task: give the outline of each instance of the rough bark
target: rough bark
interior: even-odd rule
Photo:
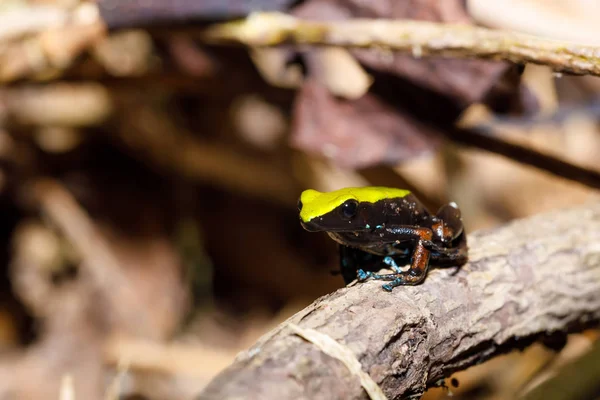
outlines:
[[[227,42],[252,46],[274,46],[292,44],[300,45],[339,46],[347,48],[368,48],[407,53],[417,58],[434,56],[460,58],[472,58],[502,60],[521,64],[532,63],[549,66],[555,71],[578,74],[600,75],[600,51],[598,47],[581,45],[571,42],[559,41],[508,31],[488,29],[464,24],[452,24],[407,20],[359,19],[343,21],[313,21],[298,19],[288,15],[275,13],[256,13],[242,21],[230,22],[210,27],[204,34],[204,40],[219,42]]]
[[[492,230],[473,233],[469,236],[470,262],[461,269],[433,269],[422,285],[396,288],[391,294],[381,290],[381,282],[372,281],[344,288],[321,298],[260,339],[252,348],[240,354],[234,363],[212,381],[201,395],[201,399],[361,399],[369,397],[361,384],[361,376],[352,374],[347,366],[315,340],[307,341],[298,329],[327,335],[352,353],[375,383],[379,385],[388,398],[399,399],[421,394],[427,387],[437,385],[442,378],[504,352],[525,346],[536,340],[576,331],[600,321],[600,202],[520,220]]]

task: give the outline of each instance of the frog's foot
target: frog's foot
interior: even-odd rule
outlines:
[[[422,282],[425,277],[425,274],[419,275],[414,274],[409,271],[393,274],[381,275],[377,277],[374,277],[374,279],[384,280],[392,282],[382,285],[383,289],[389,292],[391,292],[395,287],[409,285],[416,285]]]
[[[357,272],[357,277],[358,281],[362,281],[361,282],[366,280],[374,274],[371,272],[365,272],[364,270],[360,269],[358,269]]]
[[[412,274],[408,271],[404,272],[388,274],[376,274],[372,272],[366,272],[362,270],[357,270],[357,276],[358,280],[362,282],[370,278],[376,280],[390,281],[391,282],[383,285],[382,286],[383,289],[389,292],[391,292],[395,287],[409,285],[415,285],[419,283],[423,280],[424,276],[417,276]]]
[[[390,292],[392,291],[394,287],[405,285],[407,284],[405,280],[399,277],[387,284],[382,285],[382,288],[387,291]]]
[[[391,256],[387,256],[383,259],[383,263],[390,267],[395,273],[400,273],[402,272],[401,268],[397,265],[396,261]]]
[[[357,279],[360,281],[364,281],[370,278],[377,280],[394,281],[399,274],[396,273],[392,274],[378,274],[371,272],[365,272],[364,270],[360,269],[358,270],[357,271]]]
[[[366,272],[361,269],[357,269],[357,279],[360,281],[364,281],[370,278],[381,280],[381,279],[386,280],[392,280],[387,278],[382,278],[388,275],[382,275],[376,274],[372,272]],[[401,274],[402,272],[401,268],[397,264],[393,257],[387,256],[383,259],[383,263],[390,267],[394,272],[394,274],[390,274],[390,276],[394,276],[397,274]]]
[[[392,280],[395,278],[385,278],[388,276],[396,276],[396,274],[384,274],[382,275],[371,272],[366,272],[362,269],[358,269],[357,272],[357,279],[362,282],[370,278],[372,278],[376,280]]]

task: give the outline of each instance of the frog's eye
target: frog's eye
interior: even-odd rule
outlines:
[[[298,200],[297,207],[298,211],[300,212],[302,209],[303,205],[301,200]]]
[[[341,208],[341,212],[344,217],[347,218],[351,218],[356,214],[358,206],[358,202],[356,200],[352,199],[351,199],[342,204]]]

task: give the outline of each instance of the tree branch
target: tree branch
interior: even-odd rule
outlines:
[[[508,31],[488,29],[464,24],[448,24],[409,20],[379,20],[360,19],[324,22],[303,20],[279,13],[256,13],[244,20],[214,25],[203,32],[203,39],[213,42],[227,42],[253,46],[273,46],[285,44],[338,46],[354,48],[375,48],[410,53],[416,57],[427,56],[439,56],[461,58],[479,58],[511,61],[517,63],[533,63],[550,66],[556,71],[580,74],[600,75],[600,48],[553,40]]]
[[[556,176],[575,181],[590,187],[600,189],[600,172],[598,171],[573,164],[561,159],[521,145],[507,141],[488,133],[488,130],[484,127],[475,127],[470,129],[448,129],[444,132],[449,139],[460,144],[487,151],[496,154],[504,156],[511,160],[540,169]]]
[[[419,394],[453,372],[465,369],[501,353],[526,346],[534,341],[583,329],[600,321],[600,202],[520,220],[490,231],[475,233],[469,236],[470,262],[458,271],[451,269],[434,269],[422,285],[398,288],[389,294],[380,288],[381,282],[372,281],[341,289],[318,300],[263,337],[249,350],[240,354],[232,365],[211,382],[201,395],[200,399],[221,399],[244,398],[249,392],[256,399],[330,399],[334,398],[363,399],[366,393],[357,374],[352,375],[348,362],[333,355],[309,337],[327,335],[349,350],[388,398],[403,398]],[[303,335],[298,331],[317,331],[317,335]]]

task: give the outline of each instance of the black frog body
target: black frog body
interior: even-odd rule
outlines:
[[[324,231],[340,245],[341,271],[347,283],[355,279],[364,280],[368,278],[391,281],[382,287],[390,292],[395,286],[419,284],[425,277],[430,265],[441,266],[463,265],[467,260],[467,245],[460,211],[454,202],[441,207],[435,215],[431,214],[413,194],[406,190],[381,187],[364,187],[362,188],[346,188],[331,192],[323,193],[308,189],[302,193],[298,206],[302,226],[309,231]],[[391,268],[395,273],[382,275],[374,273],[384,266]],[[403,272],[400,267],[410,262],[410,268]]]

